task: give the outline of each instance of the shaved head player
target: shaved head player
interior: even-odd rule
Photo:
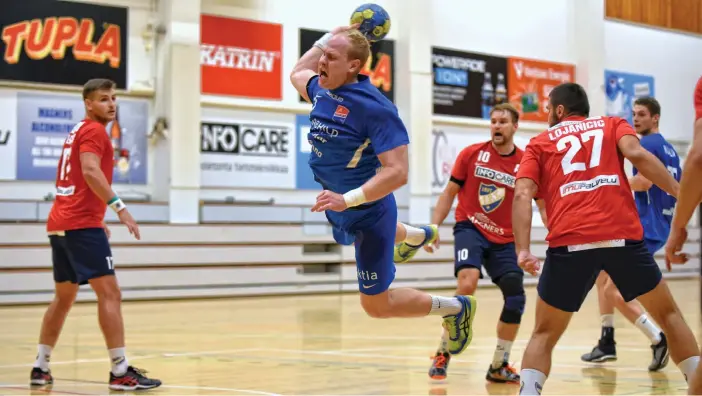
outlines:
[[[694,104],[695,118],[692,144],[687,156],[683,167],[677,204],[673,218],[669,237],[665,247],[666,258],[667,264],[684,264],[687,260],[686,255],[680,252],[687,238],[686,227],[693,213],[702,200],[702,162],[702,77],[700,77],[695,87],[693,100]],[[688,395],[702,395],[702,367],[698,367],[689,383]]]
[[[471,323],[475,312],[475,299],[471,297],[442,297],[407,288],[389,289],[395,275],[394,254],[395,243],[409,236],[405,226],[397,226],[397,207],[393,192],[406,183],[408,176],[408,152],[409,136],[394,104],[384,97],[379,90],[370,83],[368,76],[358,74],[370,56],[370,46],[364,35],[352,26],[336,28],[322,37],[302,57],[295,66],[290,78],[300,95],[313,104],[310,115],[311,127],[307,137],[311,146],[309,164],[316,180],[323,188],[312,208],[313,212],[324,212],[332,227],[335,240],[342,245],[354,245],[361,305],[369,316],[380,318],[439,315],[449,332],[448,349],[451,354],[461,353],[470,342],[472,335]],[[410,243],[417,248],[434,240],[437,233],[435,227],[426,227],[421,241]]]
[[[46,385],[54,382],[49,367],[51,352],[56,344],[64,322],[75,299],[80,285],[89,284],[95,292],[98,300],[98,318],[112,364],[109,376],[109,388],[118,391],[155,388],[161,385],[161,381],[145,377],[141,370],[129,365],[125,351],[124,328],[121,310],[121,294],[115,275],[114,264],[108,239],[109,231],[103,220],[107,206],[116,212],[120,220],[136,238],[140,239],[138,226],[123,202],[111,189],[114,164],[113,159],[114,151],[105,126],[115,118],[116,108],[115,83],[106,79],[91,79],[83,86],[83,95],[86,117],[75,126],[66,138],[58,164],[56,180],[56,197],[48,217],[47,226],[52,252],[53,271],[55,284],[55,296],[44,317],[39,338],[38,353],[30,378],[30,385]]]
[[[625,120],[617,117],[589,117],[590,107],[586,92],[579,84],[565,83],[554,88],[549,95],[549,129],[530,140],[517,173],[512,219],[519,264],[527,272],[536,275],[540,269],[538,259],[530,252],[531,202],[537,194],[545,201],[549,232],[546,239],[549,245],[543,269],[539,279],[535,326],[522,361],[520,394],[539,395],[550,372],[553,349],[567,327],[573,313],[578,311],[600,272],[604,269],[627,302],[637,298],[661,327],[668,338],[670,356],[687,379],[697,368],[700,353],[695,338],[673,298],[655,260],[646,247],[641,223],[624,168],[624,158],[629,159],[642,175],[668,193],[677,197],[678,184],[661,162],[641,145],[635,132]]]

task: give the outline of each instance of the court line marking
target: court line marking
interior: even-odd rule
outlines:
[[[255,390],[221,387],[198,386],[176,385],[163,385],[154,389],[165,388],[192,390],[216,391],[229,392],[238,392],[258,395],[271,396],[283,396],[280,394]],[[47,393],[56,393],[78,395],[92,395],[92,394],[55,390],[44,390],[41,388],[33,388],[25,384],[0,384],[0,388],[14,388],[23,390],[40,391],[44,391]],[[106,387],[107,384],[90,383],[77,380],[67,380],[76,383],[70,386],[79,387]]]

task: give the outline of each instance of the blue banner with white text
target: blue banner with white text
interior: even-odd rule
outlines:
[[[74,126],[85,117],[84,103],[80,95],[26,93],[21,91],[17,96],[17,180],[54,181],[56,177],[56,168],[65,138]],[[115,165],[113,179],[113,183],[128,184],[147,184],[147,148],[148,102],[144,100],[126,99],[119,99],[116,120],[107,124],[106,129],[115,149],[114,154]]]
[[[606,116],[615,116],[623,118],[633,125],[632,117],[633,103],[638,98],[648,96],[655,97],[654,82],[654,77],[649,75],[636,74],[610,70],[605,70]]]

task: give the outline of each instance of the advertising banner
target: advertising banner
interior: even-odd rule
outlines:
[[[0,90],[0,180],[16,180],[17,139],[17,93],[9,90]]]
[[[489,129],[484,129],[459,127],[444,125],[436,126],[432,132],[433,137],[432,156],[432,194],[440,194],[445,188],[449,181],[451,173],[456,159],[459,153],[465,148],[473,144],[486,142],[491,139]],[[531,137],[530,135],[521,135],[517,133],[513,138],[516,146],[524,150]]]
[[[512,57],[508,58],[508,96],[510,103],[520,111],[520,120],[536,122],[548,122],[548,96],[553,88],[563,82],[575,82],[575,66],[573,65],[521,58]]]
[[[21,92],[17,94],[17,180],[54,181],[56,177],[56,169],[65,138],[75,125],[83,119],[85,115],[83,99],[78,95],[48,94]],[[147,184],[147,158],[148,102],[144,100],[128,99],[119,99],[116,120],[105,126],[115,148],[115,163],[113,183]]]
[[[296,189],[311,190],[321,190],[321,185],[315,181],[312,171],[308,164],[309,158],[311,151],[311,146],[308,140],[307,135],[309,132],[311,124],[308,115],[298,114],[296,117],[296,132],[297,136],[296,153],[296,162],[297,166],[296,177]]]
[[[605,71],[606,116],[615,116],[623,118],[633,125],[632,116],[633,104],[636,99],[640,97],[647,96],[655,97],[654,80],[653,76],[628,73],[609,70]]]
[[[295,125],[281,122],[232,120],[222,121],[209,119],[201,122],[201,186],[206,187],[241,187],[295,189],[296,171],[295,154],[296,142]]]
[[[244,97],[262,99],[281,100],[283,79],[282,72],[282,50],[283,36],[282,25],[273,23],[237,19],[203,14],[200,21],[201,37],[200,51],[201,73],[201,93],[206,94]]]
[[[361,73],[369,76],[371,83],[379,89],[388,99],[394,103],[395,95],[394,85],[395,57],[395,44],[393,40],[385,39],[371,44],[371,55],[368,60]],[[326,32],[324,31],[305,29],[301,28],[299,31],[299,42],[300,44],[298,58],[310,49],[316,41],[322,37]],[[305,100],[300,96],[298,101],[305,102]]]
[[[0,79],[40,83],[71,85],[82,85],[91,78],[108,78],[116,82],[118,88],[126,88],[127,82],[128,28],[128,8],[66,1],[23,0],[12,2],[11,7],[6,1],[0,13],[0,27],[2,34],[0,49],[3,56],[0,66]]]
[[[433,47],[432,52],[433,82],[433,112],[437,115],[457,116],[489,119],[489,111],[494,105],[506,102],[508,90],[507,73],[507,58]]]

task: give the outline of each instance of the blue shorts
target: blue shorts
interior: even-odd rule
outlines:
[[[566,312],[577,312],[596,280],[601,270],[606,272],[619,290],[624,300],[628,302],[654,289],[663,278],[659,267],[643,241],[632,241],[626,240],[624,246],[617,247],[595,248],[587,250],[571,251],[565,246],[548,249],[537,289],[541,299],[549,305]]]
[[[395,277],[395,265],[393,260],[397,220],[397,208],[393,194],[367,207],[355,208],[341,212],[326,211],[326,216],[333,228],[333,234],[336,241],[343,245],[355,245],[355,255],[357,266],[357,275],[360,293],[371,295],[376,295],[388,290]]]
[[[661,241],[645,238],[644,243],[647,249],[651,255],[655,255],[655,253],[664,247],[666,243],[666,241]]]
[[[515,245],[513,242],[501,244],[491,242],[469,221],[463,221],[455,224],[453,233],[454,235],[455,263],[454,274],[457,277],[460,270],[467,268],[475,268],[480,271],[483,265],[493,282],[497,282],[500,277],[506,273],[511,272],[518,272],[523,274],[523,270],[518,266]]]
[[[111,250],[104,228],[88,228],[65,231],[65,235],[49,235],[52,253],[54,279],[55,283],[67,282],[76,283],[80,285],[87,284],[89,280],[107,275],[114,275],[114,267]]]

